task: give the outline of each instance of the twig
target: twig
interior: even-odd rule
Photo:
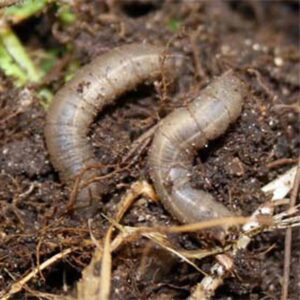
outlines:
[[[283,281],[281,295],[281,300],[287,300],[288,298],[288,293],[289,281],[290,271],[291,255],[292,233],[292,229],[290,226],[286,231],[285,241],[284,258],[284,262]],[[292,208],[296,205],[296,201],[298,193],[299,186],[300,180],[300,159],[299,157],[296,176],[294,182],[290,200],[290,208]]]
[[[287,158],[281,158],[283,159],[279,159],[274,161],[267,164],[267,168],[271,168],[269,169],[275,168],[279,166],[290,164],[294,164],[297,163],[297,159]]]
[[[4,294],[0,299],[1,300],[7,300],[15,294],[21,291],[26,283],[28,282],[34,277],[41,271],[45,269],[59,260],[63,258],[75,250],[75,249],[68,248],[61,252],[53,256],[52,257],[33,269],[30,273],[25,276],[18,281],[13,284],[12,285],[7,293]]]
[[[122,164],[126,163],[131,157],[133,160],[133,157],[138,150],[138,149],[142,149],[142,150],[147,146],[158,127],[159,125],[159,123],[153,126],[143,134],[135,141],[133,143],[127,154],[122,158],[122,160],[121,164]]]
[[[200,81],[200,80],[205,82],[207,79],[207,75],[202,65],[200,58],[200,47],[198,47],[197,42],[197,38],[199,34],[199,30],[196,31],[191,33],[189,36],[190,41],[192,49],[193,57],[195,65],[195,76],[198,81]]]
[[[273,101],[279,98],[278,96],[272,88],[268,86],[268,84],[264,81],[263,77],[260,72],[256,69],[252,68],[248,68],[247,71],[250,74],[254,74],[256,77],[257,81],[260,86],[264,91],[270,98]]]

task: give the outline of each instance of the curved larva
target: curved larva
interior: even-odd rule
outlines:
[[[96,162],[91,145],[87,137],[90,124],[105,105],[111,103],[123,93],[134,88],[139,84],[145,81],[152,81],[161,76],[162,69],[168,73],[173,65],[171,56],[165,54],[163,48],[149,45],[137,44],[132,44],[117,48],[97,58],[87,65],[80,69],[73,79],[57,92],[47,114],[45,133],[46,142],[52,163],[59,173],[63,181],[69,184],[73,183],[76,176],[82,171]],[[81,190],[77,198],[76,207],[89,206],[99,202],[102,188],[98,182],[94,182]],[[97,169],[90,169],[84,173],[83,180],[86,181],[98,175]]]
[[[180,221],[184,223],[198,222],[207,219],[230,216],[231,212],[226,207],[219,203],[208,193],[204,191],[195,189],[191,186],[190,177],[192,169],[192,162],[197,150],[203,147],[211,140],[216,138],[225,132],[228,126],[236,120],[240,114],[244,96],[246,91],[246,87],[233,71],[228,71],[214,81],[204,89],[195,100],[185,107],[179,108],[166,117],[161,123],[156,133],[150,150],[149,161],[149,166],[153,182],[157,192],[165,207]]]

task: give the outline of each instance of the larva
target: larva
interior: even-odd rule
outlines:
[[[103,55],[98,57],[89,64],[81,68],[72,80],[57,92],[51,104],[47,115],[45,131],[45,138],[51,161],[63,181],[72,186],[76,176],[82,171],[96,162],[91,145],[87,137],[89,127],[97,114],[102,110],[104,106],[111,103],[125,92],[135,88],[139,84],[148,81],[152,81],[161,76],[163,70],[167,74],[173,66],[174,57],[165,53],[164,48],[141,44],[131,44],[114,49]],[[99,182],[93,182],[79,192],[75,207],[90,207],[99,202],[102,188]],[[83,174],[82,181],[87,181],[98,175],[98,170],[90,169]]]
[[[230,216],[231,212],[224,206],[213,198],[212,195],[202,190],[194,189],[191,185],[190,179],[192,168],[192,163],[197,151],[209,142],[224,133],[228,126],[236,120],[241,112],[243,100],[246,90],[246,88],[242,81],[230,70],[215,80],[203,90],[200,93],[192,102],[185,107],[179,108],[166,117],[161,123],[156,133],[150,150],[149,159],[149,166],[153,182],[157,192],[166,209],[182,223],[191,223],[209,219]]]
[[[186,106],[175,110],[161,122],[153,140],[149,156],[149,169],[157,192],[167,210],[180,221],[184,223],[198,222],[207,219],[232,215],[228,209],[221,204],[215,201],[209,193],[192,188],[190,181],[192,161],[196,151],[225,132],[228,126],[236,120],[240,114],[244,95],[246,91],[245,85],[232,71],[228,71],[214,81],[204,89],[196,99]],[[56,95],[48,112],[45,131],[46,142],[52,163],[59,172],[62,179],[71,185],[75,178],[82,170],[95,163],[96,159],[93,154],[92,147],[87,138],[89,127],[97,114],[102,110],[105,105],[112,103],[123,93],[134,88],[139,84],[145,81],[153,81],[161,75],[163,59],[163,70],[170,74],[174,63],[174,56],[164,53],[163,48],[140,44],[132,44],[117,48],[99,57],[81,69],[72,80],[65,85]],[[96,181],[81,190],[78,196],[76,207],[91,206],[98,202],[101,194],[101,185]],[[96,169],[89,169],[83,176],[83,180],[88,180],[98,175]]]

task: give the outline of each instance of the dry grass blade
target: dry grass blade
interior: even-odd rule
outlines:
[[[283,283],[281,296],[281,300],[285,300],[288,299],[288,294],[289,280],[290,272],[291,256],[292,234],[292,230],[291,228],[287,228],[285,239],[285,243],[284,262],[284,266]],[[290,208],[292,208],[296,205],[296,201],[298,193],[300,181],[300,157],[298,161],[297,172],[294,180],[293,187],[293,188],[290,201]]]
[[[166,227],[142,227],[136,228],[123,226],[118,224],[135,199],[141,195],[145,195],[149,197],[153,200],[157,200],[151,186],[145,182],[138,182],[133,184],[130,190],[120,203],[119,209],[114,219],[107,218],[112,224],[109,228],[105,237],[103,250],[99,249],[95,251],[92,261],[89,265],[83,272],[83,276],[77,286],[78,294],[76,299],[84,300],[99,299],[104,300],[109,299],[110,292],[111,270],[111,253],[121,246],[124,242],[130,239],[135,239],[144,236],[152,240],[157,244],[173,253],[191,265],[199,271],[203,273],[194,263],[189,260],[187,256],[188,252],[181,252],[174,249],[166,242],[163,233],[171,233],[191,232],[227,224],[235,225],[247,222],[248,218],[242,217],[234,217],[211,220],[195,224]],[[220,252],[220,249],[216,250],[195,253],[191,253],[192,257],[198,256],[200,258]],[[113,228],[118,228],[121,233],[110,243]],[[101,261],[101,272],[97,270]]]
[[[236,243],[235,247],[229,252],[230,256],[234,257],[239,249],[246,249],[251,241],[252,237],[268,228],[270,229],[278,228],[278,225],[284,216],[289,216],[293,211],[282,213],[278,219],[278,216],[273,216],[274,206],[291,191],[293,182],[294,182],[296,175],[296,167],[293,167],[281,176],[268,184],[262,188],[263,192],[272,194],[272,201],[264,204],[255,210],[247,223],[243,225],[239,238]],[[211,275],[205,276],[201,282],[196,286],[194,291],[191,296],[191,299],[197,299],[206,300],[211,299],[218,287],[223,284],[224,279],[232,272],[226,266],[218,262],[211,267]],[[197,295],[201,295],[201,298],[197,298]],[[261,222],[263,220],[266,222]]]
[[[43,270],[60,260],[76,249],[71,249],[69,248],[53,256],[49,259],[44,262],[37,267],[36,267],[28,274],[16,282],[10,287],[9,291],[2,296],[1,296],[0,300],[7,300],[15,294],[21,291],[28,282]]]
[[[272,201],[276,200],[283,199],[290,191],[292,187],[292,184],[296,175],[297,169],[296,165],[290,169],[284,174],[278,178],[263,187],[261,190],[266,193],[271,193],[272,195]]]
[[[111,250],[110,243],[113,227],[110,227],[107,233],[105,238],[104,245],[103,255],[101,268],[100,285],[99,297],[96,298],[98,299],[105,300],[109,299],[111,283],[111,267],[112,263],[111,254]]]
[[[224,249],[217,249],[195,252],[181,251],[173,248],[168,241],[165,234],[170,233],[176,233],[193,232],[223,225],[243,225],[243,232],[233,251],[231,249],[233,256],[240,249],[247,247],[251,239],[251,236],[257,234],[262,226],[264,227],[274,225],[272,218],[262,218],[262,216],[272,216],[273,212],[272,204],[265,205],[259,208],[250,218],[244,217],[230,217],[210,220],[194,224],[166,227],[162,226],[154,227],[139,227],[137,228],[119,225],[119,222],[130,207],[135,199],[141,195],[146,195],[154,200],[156,199],[155,195],[151,187],[146,182],[138,182],[133,184],[130,191],[123,199],[120,203],[119,209],[114,219],[107,218],[111,223],[104,240],[104,248],[97,249],[89,266],[83,272],[83,279],[77,284],[78,292],[77,299],[83,300],[98,299],[105,300],[109,299],[110,292],[111,272],[111,253],[121,246],[126,241],[136,239],[143,236],[151,240],[163,248],[176,255],[185,261],[199,271],[203,273],[189,258],[202,258],[208,255],[217,254],[224,251]],[[208,281],[209,291],[214,291],[222,282],[228,271],[223,264],[217,263],[212,270],[212,274],[218,274],[219,277],[213,277],[206,275],[204,280]],[[196,294],[207,294],[206,284],[201,283],[196,289],[192,296]],[[113,228],[120,230],[120,234],[111,242]],[[225,260],[229,257],[223,254],[218,256],[220,260]],[[97,271],[101,261],[101,272]]]
[[[154,192],[150,185],[143,181],[144,182],[137,182],[132,185],[129,191],[121,201],[119,205],[119,208],[114,219],[110,220],[112,225],[109,228],[105,236],[103,250],[102,247],[97,247],[90,263],[82,272],[83,275],[81,280],[77,283],[77,295],[76,299],[85,300],[94,300],[99,299],[104,300],[109,299],[110,292],[111,272],[111,252],[118,248],[127,237],[132,234],[122,234],[118,236],[111,243],[111,238],[114,227],[117,226],[124,215],[136,199],[142,195],[147,195],[149,198],[154,197]],[[101,269],[99,272],[99,265],[101,262]]]
[[[169,242],[166,235],[160,232],[156,232],[155,230],[163,231],[167,231],[170,227],[143,227],[142,229],[148,229],[145,231],[153,230],[153,232],[143,232],[140,227],[123,226],[115,222],[114,220],[108,219],[121,232],[113,241],[111,244],[111,250],[113,251],[120,247],[123,242],[131,240],[135,240],[143,236],[151,240],[163,248],[170,251],[184,260],[189,259],[202,259],[208,256],[221,253],[227,250],[219,247],[209,250],[205,249],[190,250],[180,249],[173,249],[171,244]],[[184,226],[182,226],[184,231],[188,229]],[[178,227],[175,227],[176,230],[179,230]],[[190,224],[193,225],[198,225],[196,224]],[[189,261],[186,262],[190,263]]]
[[[166,233],[177,233],[194,232],[212,228],[215,227],[227,225],[230,226],[238,225],[242,225],[248,222],[250,218],[246,217],[223,217],[225,218],[221,218],[209,220],[197,223],[189,224],[185,225],[173,226],[165,227],[167,226],[149,227],[141,227],[137,228],[137,232],[136,233],[142,234],[155,232]]]
[[[99,296],[97,299],[105,300],[109,299],[111,283],[111,269],[112,265],[111,252],[111,246],[110,244],[111,240],[112,232],[114,228],[114,224],[120,221],[126,212],[130,207],[135,199],[141,195],[145,193],[145,189],[148,196],[149,189],[149,185],[144,182],[138,182],[133,184],[131,188],[131,192],[125,197],[123,201],[121,201],[120,207],[117,213],[115,221],[109,228],[105,237],[104,242],[104,247],[103,252],[101,269],[100,284]]]
[[[181,259],[192,266],[193,267],[199,272],[205,275],[207,274],[203,271],[195,264],[184,255],[172,247],[168,241],[165,235],[164,235],[157,233],[151,233],[142,235],[148,238],[157,244],[161,247],[170,252],[174,254]]]
[[[143,236],[151,240],[159,246],[175,255],[193,267],[199,272],[205,275],[208,275],[199,268],[199,267],[190,260],[191,258],[195,259],[202,259],[205,257],[217,254],[224,252],[225,249],[217,248],[210,250],[202,249],[191,251],[174,249],[168,240],[164,233],[175,233],[188,232],[199,231],[199,229],[206,229],[227,224],[235,225],[244,224],[248,221],[248,218],[242,217],[230,217],[228,218],[223,218],[212,220],[202,222],[193,224],[176,226],[164,227],[141,227],[137,228],[133,227],[125,226],[118,224],[114,220],[110,220],[116,228],[118,228],[122,233],[122,239],[121,236],[116,237],[119,239],[118,246],[123,241],[131,236],[137,237],[139,236]]]

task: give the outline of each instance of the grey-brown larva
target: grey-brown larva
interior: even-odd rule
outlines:
[[[74,78],[58,91],[52,102],[47,115],[45,134],[46,142],[52,164],[58,171],[62,180],[70,185],[74,182],[74,178],[84,169],[96,163],[91,144],[87,137],[89,127],[97,114],[102,110],[104,106],[111,103],[126,91],[133,89],[138,85],[146,81],[152,81],[161,76],[163,69],[167,73],[171,68],[173,57],[165,53],[165,48],[142,44],[130,44],[115,49],[95,59],[89,64],[83,67],[76,73]],[[102,186],[97,182],[93,182],[79,192],[76,203],[76,207],[89,206],[99,201]],[[87,181],[100,174],[95,168],[84,172],[83,181]]]
[[[185,107],[177,109],[165,118],[161,123],[156,133],[150,150],[149,161],[149,165],[151,169],[151,176],[158,194],[165,207],[180,221],[184,223],[191,223],[213,218],[231,216],[230,212],[225,206],[218,202],[208,193],[202,190],[195,189],[191,186],[190,177],[192,170],[192,163],[197,151],[209,142],[224,133],[228,126],[236,120],[240,114],[244,95],[246,91],[245,86],[241,80],[235,75],[233,71],[228,71],[208,85],[192,102]]]
[[[132,44],[117,48],[97,58],[80,70],[73,79],[64,86],[56,95],[48,113],[45,131],[46,141],[52,163],[66,183],[72,183],[81,170],[96,162],[91,145],[87,137],[89,127],[97,114],[102,110],[104,106],[116,100],[121,94],[134,88],[139,84],[148,80],[153,81],[161,75],[163,61],[163,67],[167,74],[172,72],[174,56],[165,53],[164,49],[159,47],[141,44]],[[149,154],[149,169],[157,192],[164,206],[180,221],[185,223],[198,222],[204,219],[226,216],[232,214],[224,206],[214,200],[210,194],[203,191],[192,188],[190,182],[190,175],[195,151],[206,145],[208,141],[213,139],[224,133],[230,123],[234,122],[240,114],[245,90],[243,83],[232,71],[228,71],[218,78],[205,88],[195,100],[185,107],[177,109],[162,121],[155,135]],[[101,184],[94,182],[82,189],[78,195],[77,206],[87,206],[100,200],[101,190]],[[98,174],[96,169],[89,169],[83,176],[84,181],[94,177]]]

